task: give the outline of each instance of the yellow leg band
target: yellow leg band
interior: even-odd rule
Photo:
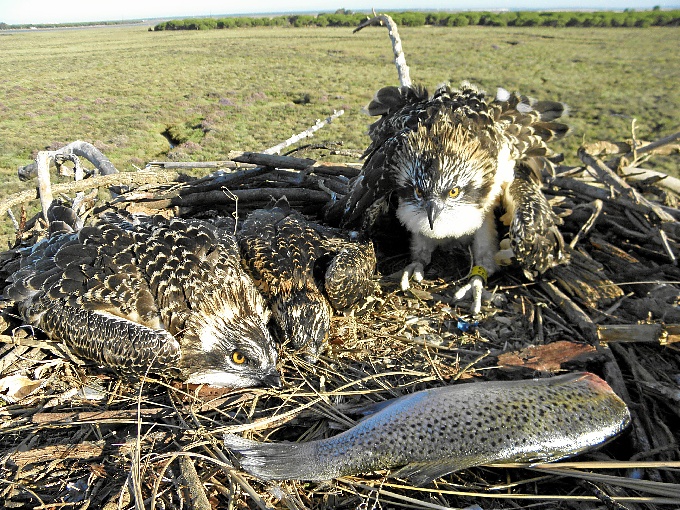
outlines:
[[[484,267],[480,266],[473,266],[470,272],[469,277],[477,276],[481,277],[485,285],[487,284],[488,277],[488,273],[487,271]]]

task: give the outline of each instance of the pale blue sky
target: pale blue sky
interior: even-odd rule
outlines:
[[[12,24],[77,22],[185,16],[200,16],[204,15],[309,11],[332,12],[339,8],[344,8],[359,11],[370,10],[373,6],[377,11],[386,10],[419,9],[463,10],[472,9],[478,10],[535,8],[546,9],[604,9],[621,10],[625,8],[650,9],[656,5],[666,8],[679,5],[676,0],[669,2],[638,0],[535,0],[459,0],[455,1],[433,0],[266,0],[235,1],[215,0],[162,0],[158,1],[130,0],[0,0],[0,22]]]

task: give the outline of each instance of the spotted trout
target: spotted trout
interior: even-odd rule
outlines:
[[[389,476],[409,478],[414,485],[424,485],[436,478],[455,471],[488,463],[554,461],[601,445],[622,431],[630,423],[630,414],[625,404],[602,379],[591,373],[575,373],[544,379],[466,383],[424,390],[379,404],[376,410],[353,427],[333,437],[301,443],[262,443],[231,434],[224,435],[225,446],[235,453],[241,468],[263,480],[291,479],[317,481],[385,469],[400,468]]]

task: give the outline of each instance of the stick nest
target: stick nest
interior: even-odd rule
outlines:
[[[489,280],[495,294],[479,322],[466,315],[469,304],[452,301],[453,290],[468,273],[470,262],[466,250],[434,259],[426,281],[404,294],[393,275],[408,262],[407,244],[378,240],[379,294],[360,311],[333,319],[329,351],[313,366],[282,345],[280,356],[283,391],[257,389],[226,391],[151,380],[133,383],[63,355],[38,332],[21,326],[9,303],[5,303],[0,360],[0,452],[0,498],[7,508],[237,508],[449,508],[477,504],[484,508],[512,508],[529,504],[554,508],[647,508],[680,501],[680,449],[680,354],[679,268],[680,216],[674,179],[643,172],[637,152],[603,161],[614,144],[597,144],[580,150],[581,167],[557,167],[554,175],[545,175],[545,193],[564,222],[562,232],[574,250],[571,264],[550,270],[540,281],[527,283],[519,268],[507,267]],[[600,374],[629,405],[634,423],[627,433],[595,453],[584,455],[570,469],[557,462],[549,472],[524,466],[475,468],[446,476],[423,490],[380,472],[319,483],[290,482],[264,483],[234,468],[220,443],[223,432],[235,432],[260,440],[310,440],[327,437],[354,425],[361,407],[414,391],[470,378],[506,380],[552,372],[586,369]],[[113,208],[168,216],[205,217],[236,214],[237,219],[285,194],[291,205],[318,221],[328,200],[342,196],[359,167],[355,164],[323,164],[314,159],[239,153],[214,166],[222,169],[199,179],[180,175],[167,163],[154,163],[138,174],[120,174],[120,184],[111,187],[112,175],[72,183],[72,189],[95,189],[78,200],[86,217]],[[18,222],[17,245],[0,255],[1,281],[16,267],[18,251],[44,236],[45,224],[39,217]],[[114,192],[114,198],[103,202],[96,197],[101,185]]]

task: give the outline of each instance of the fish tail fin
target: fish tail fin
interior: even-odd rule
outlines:
[[[291,479],[317,481],[329,479],[333,477],[320,477],[319,466],[312,465],[314,457],[309,443],[262,443],[257,441],[246,439],[234,434],[226,433],[224,437],[224,445],[235,454],[239,464],[242,469],[262,480],[282,480]]]

